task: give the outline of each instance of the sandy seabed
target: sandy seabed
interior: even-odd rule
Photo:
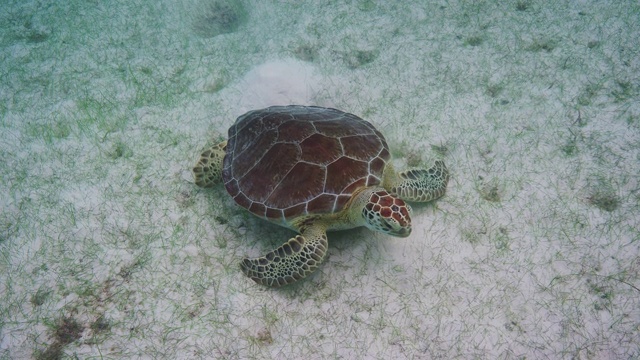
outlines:
[[[375,1],[57,1],[8,1],[0,10],[0,359],[148,359],[634,359],[640,357],[640,8],[637,1]],[[259,256],[287,240],[293,233],[258,220],[236,206],[221,187],[203,191],[194,185],[190,170],[201,148],[224,138],[228,127],[245,111],[270,105],[295,103],[335,107],[359,115],[376,125],[386,136],[398,166],[427,166],[440,156],[452,171],[447,195],[433,204],[414,206],[413,235],[402,240],[360,229],[330,233],[329,260],[307,280],[278,290],[262,288],[243,276],[237,265],[244,256]]]

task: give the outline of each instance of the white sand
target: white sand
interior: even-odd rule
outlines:
[[[233,33],[205,38],[193,29],[207,2],[136,1],[72,2],[5,1],[0,10],[0,275],[0,359],[50,358],[407,359],[628,359],[640,357],[640,14],[637,1],[434,1],[426,5],[364,0],[343,5],[314,1],[245,2],[249,20]],[[203,192],[192,183],[190,168],[205,143],[221,140],[237,116],[252,108],[285,103],[314,104],[339,108],[364,117],[384,131],[399,163],[430,163],[437,155],[431,146],[447,147],[444,159],[453,174],[446,196],[432,205],[415,206],[413,235],[403,240],[359,229],[330,234],[330,257],[317,273],[300,284],[278,290],[263,289],[244,277],[237,266],[241,257],[259,255],[281,244],[293,234],[255,219],[234,205],[221,188]]]

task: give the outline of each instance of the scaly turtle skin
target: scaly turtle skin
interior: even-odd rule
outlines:
[[[395,236],[405,237],[411,234],[411,208],[405,201],[428,202],[444,195],[449,177],[444,161],[436,161],[430,169],[412,169],[402,172],[396,172],[390,162],[391,158],[384,136],[368,122],[354,115],[330,108],[299,106],[275,106],[249,112],[239,117],[229,131],[228,141],[218,144],[203,152],[193,170],[196,184],[201,187],[210,187],[221,182],[237,204],[259,217],[294,230],[300,233],[281,246],[261,257],[244,259],[241,263],[241,270],[257,283],[274,287],[290,284],[311,274],[326,259],[328,244],[326,232],[363,226]]]

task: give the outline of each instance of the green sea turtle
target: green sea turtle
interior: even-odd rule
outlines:
[[[397,173],[390,162],[391,158],[385,138],[372,124],[354,115],[330,108],[287,105],[251,111],[239,117],[229,130],[228,140],[203,151],[193,170],[195,182],[199,187],[210,187],[221,182],[237,204],[259,217],[300,233],[263,257],[244,259],[241,263],[241,270],[256,283],[274,287],[290,284],[311,274],[326,259],[328,244],[326,232],[363,226],[395,236],[406,237],[411,233],[411,208],[405,201],[427,202],[443,196],[448,182],[448,171],[443,161],[436,161],[430,169],[412,169]]]

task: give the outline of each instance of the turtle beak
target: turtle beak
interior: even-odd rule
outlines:
[[[400,237],[408,237],[411,233],[411,227],[404,227],[399,230],[398,235]]]
[[[407,223],[402,224],[392,219],[388,220],[386,218],[383,222],[385,226],[383,226],[388,234],[399,237],[408,237],[411,233],[411,225]]]

